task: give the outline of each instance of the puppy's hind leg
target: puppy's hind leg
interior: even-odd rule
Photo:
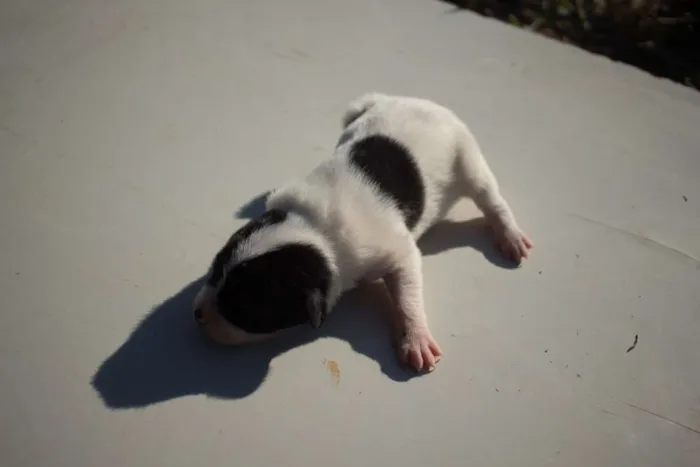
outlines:
[[[478,145],[467,129],[459,145],[458,164],[461,166],[464,186],[466,195],[472,199],[485,216],[493,230],[497,246],[505,257],[518,263],[528,257],[528,250],[532,248],[533,244],[526,234],[519,227],[509,205],[500,192],[497,180],[486,162]]]

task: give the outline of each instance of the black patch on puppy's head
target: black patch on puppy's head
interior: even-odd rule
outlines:
[[[258,217],[249,221],[239,229],[233,233],[227,242],[217,254],[212,263],[209,276],[207,280],[207,284],[212,287],[217,287],[222,279],[226,268],[231,261],[233,255],[240,243],[246,240],[254,233],[268,226],[280,223],[286,220],[287,213],[283,211],[272,209]]]
[[[318,249],[308,244],[290,243],[255,257],[243,261],[235,265],[226,275],[217,295],[217,304],[219,312],[228,322],[249,333],[271,333],[305,323],[310,322],[315,329],[323,323],[327,313],[327,296],[331,280],[331,273],[328,261]]]

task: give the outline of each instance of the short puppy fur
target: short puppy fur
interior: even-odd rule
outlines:
[[[497,243],[504,255],[517,262],[527,257],[532,243],[519,227],[509,205],[499,191],[497,180],[487,164],[475,139],[464,123],[449,109],[427,99],[371,93],[351,102],[342,120],[342,132],[333,155],[305,177],[273,191],[267,199],[267,212],[236,231],[213,259],[205,284],[195,299],[194,310],[195,318],[206,335],[216,343],[239,345],[268,339],[282,330],[307,323],[318,329],[341,295],[359,282],[383,279],[394,302],[398,341],[397,349],[400,360],[419,371],[432,371],[443,353],[430,332],[424,308],[421,257],[416,241],[463,197],[472,199],[490,223]]]

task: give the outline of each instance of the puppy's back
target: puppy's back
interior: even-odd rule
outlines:
[[[376,158],[374,165],[384,168],[385,176],[384,191],[392,195],[391,185],[398,185],[405,189],[415,190],[412,197],[410,193],[404,193],[400,199],[394,196],[400,206],[407,203],[414,206],[420,201],[422,207],[416,220],[414,211],[405,219],[414,236],[418,237],[438,219],[442,217],[460,195],[456,181],[458,174],[455,166],[462,147],[471,145],[473,139],[462,121],[450,110],[432,101],[414,97],[394,96],[378,93],[367,93],[351,103],[342,122],[350,122],[344,129],[335,153],[347,166],[358,165],[354,159],[358,147],[373,146],[375,150],[364,158]],[[413,174],[403,168],[409,164],[400,162],[396,154],[403,150],[410,164],[415,165],[420,182],[420,187],[415,183]],[[394,142],[392,151],[389,144],[367,144],[374,139]]]
[[[307,219],[311,226],[324,234],[336,252],[339,270],[345,275],[343,287],[350,286],[356,278],[370,274],[373,269],[380,269],[387,256],[395,247],[397,237],[408,234],[418,238],[444,214],[460,194],[452,189],[455,184],[455,160],[463,133],[460,120],[448,109],[425,99],[369,93],[352,102],[343,118],[345,126],[333,156],[304,177],[274,191],[268,199],[268,207],[297,212]]]

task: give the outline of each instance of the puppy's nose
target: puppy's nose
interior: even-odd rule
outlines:
[[[195,308],[194,314],[195,320],[200,324],[204,324],[204,316],[203,312],[201,308],[197,308],[196,310]]]

